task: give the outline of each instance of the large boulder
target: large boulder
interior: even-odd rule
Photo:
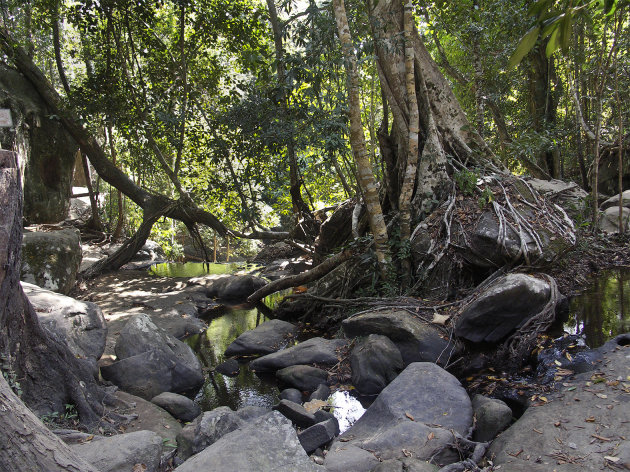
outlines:
[[[375,395],[381,392],[403,369],[403,360],[398,349],[388,337],[380,335],[372,334],[365,339],[361,340],[353,350],[350,356],[350,363],[352,371],[352,383],[360,394],[367,395]]]
[[[228,407],[219,407],[213,410],[205,412],[191,423],[185,426],[177,437],[178,451],[178,457],[183,460],[202,451],[225,435],[237,429],[245,424],[241,418],[232,410]]]
[[[299,441],[296,433],[290,421],[277,412],[272,412],[255,420],[249,425],[227,434],[198,454],[189,459],[177,468],[178,472],[197,472],[203,470],[211,470],[215,472],[249,471],[266,472],[311,472],[324,470],[310,461]]]
[[[458,455],[448,447],[454,442],[453,431],[466,437],[472,425],[472,405],[467,393],[456,378],[433,363],[413,363],[385,388],[359,420],[334,443],[326,457],[325,465],[330,471],[351,470],[358,472],[371,470],[378,464],[377,460],[400,459],[410,455],[419,460],[431,459],[441,463],[448,463],[458,461]]]
[[[148,400],[165,391],[177,393],[193,392],[203,384],[204,379],[199,361],[190,347],[175,338],[156,326],[147,314],[139,314],[130,319],[121,332],[115,346],[115,351],[119,360],[111,365],[101,367],[101,372],[104,378],[111,381],[124,390]]]
[[[347,341],[339,339],[328,340],[323,338],[313,338],[286,349],[258,358],[251,362],[250,366],[252,370],[260,372],[269,371],[276,371],[294,365],[320,364],[323,365],[333,365],[339,362],[339,356],[338,351],[347,345]]]
[[[87,358],[96,361],[100,358],[104,351],[107,332],[107,326],[101,309],[94,303],[80,301],[39,287],[22,281],[24,292],[33,306],[40,322],[45,328],[54,333],[67,345],[75,356],[81,358]]]
[[[630,466],[630,451],[626,438],[630,437],[630,409],[628,405],[628,360],[630,356],[630,333],[613,339],[597,350],[601,357],[597,373],[587,372],[568,378],[557,384],[558,390],[545,395],[545,399],[528,408],[518,420],[494,440],[487,453],[488,457],[493,457],[494,466],[500,465],[502,470],[518,472],[572,472],[578,470],[628,470]]]
[[[599,229],[604,232],[610,234],[615,233],[619,233],[619,212],[618,207],[610,206],[600,214],[599,223]],[[626,207],[622,207],[622,223],[624,232],[628,232],[630,229],[630,209]]]
[[[190,279],[188,283],[192,285],[199,285],[204,287],[208,297],[229,300],[244,300],[267,283],[261,278],[251,275],[244,275],[210,274]]]
[[[343,321],[342,326],[346,336],[351,337],[366,336],[370,334],[378,334],[388,337],[396,346],[399,350],[405,365],[415,362],[434,362],[445,365],[452,356],[458,352],[458,346],[444,339],[438,329],[403,310],[392,309],[368,312],[350,317]]]
[[[601,203],[600,208],[603,211],[609,208],[614,207],[618,209],[619,201],[621,195],[617,194]],[[622,207],[630,207],[630,190],[626,190],[621,194],[622,202]]]
[[[244,356],[273,353],[286,346],[288,338],[294,336],[298,330],[293,324],[280,320],[270,320],[263,323],[254,329],[246,332],[241,335],[229,345],[225,352],[225,356]]]
[[[191,422],[201,414],[201,410],[199,406],[190,399],[188,397],[170,392],[164,392],[151,399],[151,402],[167,411],[176,418],[184,422]]]
[[[583,218],[588,205],[587,204],[588,193],[575,182],[567,182],[555,179],[547,180],[533,178],[525,180],[531,187],[545,197],[547,200],[557,204],[571,217],[575,220],[579,218]]]
[[[328,383],[328,372],[318,368],[302,365],[294,365],[279,370],[276,372],[276,376],[280,382],[284,385],[295,388],[301,391],[314,392],[320,385]]]
[[[495,343],[503,339],[521,326],[530,318],[540,312],[550,299],[551,289],[547,282],[530,275],[522,274],[509,274],[496,281],[469,304],[463,308],[457,320],[455,330],[456,335],[473,342],[484,342]]]
[[[66,228],[48,232],[28,231],[24,233],[22,245],[21,280],[58,293],[68,294],[74,286],[82,257],[79,230],[72,228]]]
[[[79,146],[69,133],[61,121],[48,106],[31,82],[16,70],[3,65],[0,68],[0,108],[10,108],[14,124],[13,128],[0,128],[0,149],[15,149],[20,156],[20,164],[25,166],[23,174],[24,202],[24,217],[28,224],[56,223],[65,219],[67,213],[71,190],[74,162]]]
[[[162,438],[154,432],[148,431],[139,431],[129,433],[103,437],[96,436],[90,441],[70,446],[75,453],[97,468],[100,472],[129,472],[137,470],[149,472],[158,472],[162,453]]]
[[[475,395],[472,402],[474,413],[476,419],[473,440],[480,442],[487,442],[493,439],[511,423],[513,414],[509,406],[504,402],[500,400],[485,397],[481,395]]]
[[[170,415],[167,411],[152,403],[139,397],[120,390],[114,393],[117,400],[121,401],[125,406],[121,413],[129,415],[130,421],[125,424],[125,430],[127,433],[146,430],[156,432],[162,439],[165,450],[171,450],[176,447],[176,439],[182,428],[180,422]]]

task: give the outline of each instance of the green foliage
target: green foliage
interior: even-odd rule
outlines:
[[[479,179],[479,175],[476,171],[470,170],[465,169],[455,173],[454,178],[456,184],[459,189],[464,195],[473,196],[477,190],[477,183]]]
[[[15,394],[20,398],[23,393],[21,387],[20,383],[17,379],[16,373],[11,371],[2,371],[3,375],[5,379]]]
[[[491,189],[487,186],[485,186],[478,200],[478,205],[480,209],[481,209],[485,208],[487,204],[491,203],[494,199],[494,195]]]

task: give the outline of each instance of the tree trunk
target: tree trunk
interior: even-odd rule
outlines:
[[[420,116],[419,127],[419,160],[412,202],[412,220],[428,215],[440,200],[445,200],[450,186],[447,170],[447,154],[453,157],[463,164],[484,167],[497,172],[502,172],[502,166],[496,162],[492,152],[470,123],[446,80],[426,49],[418,33],[414,28],[412,36],[418,111]],[[409,154],[408,145],[410,116],[405,75],[404,45],[402,41],[404,28],[404,12],[401,2],[393,0],[381,0],[377,2],[370,2],[370,16],[377,58],[377,66],[382,87],[393,116],[393,125],[389,138],[391,142],[388,150],[381,148],[381,155],[394,152],[392,159],[399,181],[403,180]]]
[[[65,404],[74,404],[84,424],[93,426],[98,424],[106,413],[104,403],[108,399],[106,392],[97,385],[87,362],[75,357],[65,344],[50,336],[41,326],[36,314],[22,290],[20,283],[20,266],[22,231],[22,193],[17,155],[7,151],[0,151],[0,201],[4,202],[0,207],[0,309],[0,357],[5,360],[6,369],[10,370],[22,391],[22,400],[32,409],[41,414],[65,410]]]
[[[21,401],[13,392],[0,371],[0,374],[0,438],[0,462],[3,472],[46,471],[89,472],[97,472],[96,468],[79,457],[60,439],[47,428],[41,422]]]
[[[359,81],[357,69],[357,62],[348,24],[343,0],[334,0],[333,5],[337,28],[342,48],[347,76],[347,89],[349,106],[350,126],[350,141],[357,169],[358,181],[362,190],[368,214],[370,226],[374,239],[375,251],[383,280],[388,278],[388,269],[391,262],[391,257],[389,251],[387,230],[381,208],[377,186],[368,156],[361,118],[359,91]]]
[[[413,24],[413,8],[411,0],[407,0],[404,9],[405,71],[405,83],[407,95],[407,103],[409,115],[409,128],[407,152],[407,163],[399,198],[400,226],[400,237],[402,245],[410,240],[411,233],[411,201],[416,177],[419,147],[418,139],[419,129],[419,114],[416,93],[416,84],[414,67]],[[404,284],[408,287],[411,276],[411,266],[409,256],[402,259]]]

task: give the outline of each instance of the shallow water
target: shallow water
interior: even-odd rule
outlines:
[[[570,302],[569,318],[564,327],[566,332],[583,336],[587,345],[591,348],[599,347],[609,339],[619,334],[630,331],[630,267],[621,267],[603,271],[593,278],[592,285],[579,295],[572,298]]]
[[[237,376],[231,377],[215,372],[211,372],[208,379],[199,394],[197,400],[204,411],[211,410],[219,406],[228,406],[234,410],[247,406],[261,406],[269,408],[279,401],[278,396],[279,392],[274,376],[257,375],[249,369],[248,363],[240,364],[240,370]],[[224,352],[231,342],[246,331],[253,329],[269,319],[263,312],[267,312],[264,307],[256,308],[244,305],[226,306],[223,313],[209,321],[209,325],[205,332],[191,337],[184,340],[195,350],[203,365],[211,371],[225,360]],[[266,307],[273,307],[281,300],[284,294],[277,294],[263,299]]]
[[[329,397],[328,402],[333,406],[332,411],[339,424],[340,434],[344,433],[347,430],[361,417],[366,410],[359,400],[353,396],[347,391],[336,391]]]
[[[193,262],[179,263],[169,262],[167,263],[155,264],[150,267],[149,272],[150,275],[167,277],[195,277],[207,274],[233,274],[241,272],[246,273],[256,270],[259,266],[244,262],[222,263],[211,263]]]

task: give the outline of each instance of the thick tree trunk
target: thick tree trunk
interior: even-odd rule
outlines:
[[[44,471],[91,472],[97,472],[96,468],[79,457],[60,439],[47,428],[40,421],[22,402],[13,392],[0,371],[0,463],[4,472]]]
[[[20,266],[22,231],[22,194],[16,153],[0,150],[0,201],[4,202],[0,207],[0,356],[22,390],[22,400],[32,409],[41,414],[65,410],[65,404],[74,404],[84,424],[95,426],[106,413],[104,403],[108,399],[106,392],[97,385],[87,362],[75,357],[66,345],[49,335],[40,325],[36,314],[22,290],[20,283]]]
[[[368,156],[362,122],[359,93],[359,81],[357,69],[357,62],[348,24],[343,0],[334,0],[333,5],[337,28],[342,48],[347,76],[347,83],[350,123],[350,141],[357,168],[358,181],[362,190],[366,206],[371,230],[374,238],[375,250],[380,269],[381,275],[384,279],[389,278],[388,269],[391,262],[391,257],[389,251],[387,230],[380,203],[377,185]]]
[[[415,27],[412,33],[417,100],[420,119],[419,124],[419,162],[412,199],[412,216],[421,217],[431,212],[438,200],[446,199],[446,188],[450,188],[448,173],[447,154],[465,165],[477,165],[500,173],[503,167],[496,162],[491,151],[470,123],[446,80],[426,49]],[[377,57],[377,66],[382,87],[394,119],[390,137],[390,149],[382,149],[381,155],[394,152],[393,161],[400,183],[404,179],[409,153],[409,140],[411,120],[405,73],[405,50],[403,42],[404,22],[404,12],[402,3],[394,0],[381,0],[370,4],[370,15]]]
[[[414,62],[413,29],[413,6],[411,0],[407,0],[404,9],[405,71],[405,82],[407,97],[407,103],[409,115],[409,128],[407,154],[407,163],[399,198],[400,226],[400,234],[401,244],[409,241],[411,234],[411,201],[416,177],[419,147],[418,137],[419,131],[419,114],[416,93],[416,86]],[[405,257],[402,262],[405,281],[404,285],[408,287],[411,274],[411,266],[409,257]]]

